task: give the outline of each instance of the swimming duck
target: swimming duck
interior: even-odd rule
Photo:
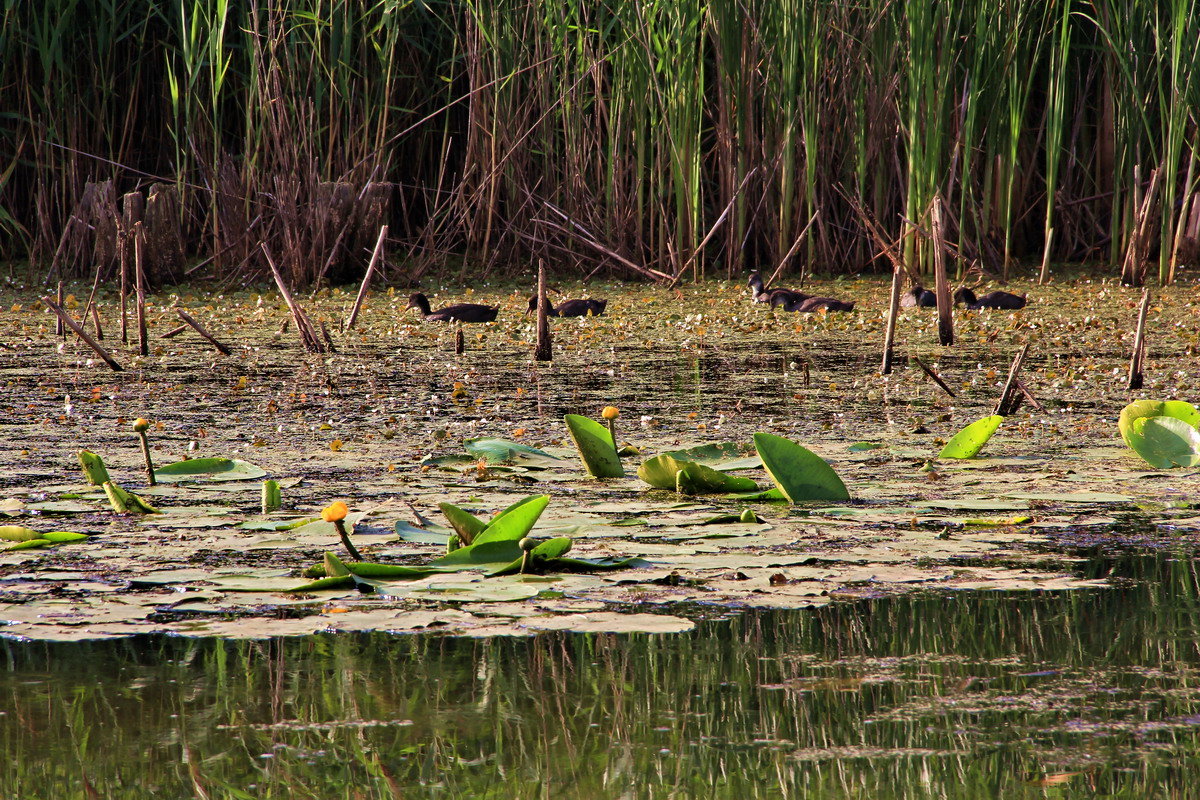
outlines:
[[[753,301],[759,303],[768,302],[768,294],[765,290],[765,286],[760,274],[757,270],[750,273],[748,280],[748,285],[750,289]]]
[[[1023,308],[1027,302],[1027,296],[997,290],[986,294],[981,297],[977,297],[972,290],[965,286],[955,292],[954,298],[956,303],[965,303],[968,309],[976,310],[983,309],[999,309],[1014,310]]]
[[[599,316],[606,310],[607,299],[598,299],[588,298],[586,299],[573,299],[564,301],[556,307],[548,302],[547,316],[555,317],[578,317],[590,315]],[[537,310],[537,296],[530,296],[527,314]]]
[[[935,292],[925,289],[918,285],[903,294],[900,301],[900,306],[905,308],[920,307],[937,307],[937,301]]]
[[[855,305],[854,301],[844,301],[829,297],[813,296],[808,296],[793,292],[793,294],[800,295],[804,299],[796,299],[784,304],[784,310],[792,312],[811,313],[824,309],[831,312],[847,312],[852,311]]]
[[[415,293],[410,296],[407,308],[418,308],[426,321],[434,321],[474,323],[490,322],[495,320],[500,307],[469,303],[462,303],[449,306],[432,312],[428,298],[422,293]]]

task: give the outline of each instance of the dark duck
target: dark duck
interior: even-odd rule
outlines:
[[[564,301],[556,307],[547,300],[547,315],[554,317],[579,317],[591,315],[598,316],[604,313],[607,305],[607,299],[586,298],[588,299],[572,299]],[[527,313],[537,311],[537,296],[530,296]]]
[[[1025,296],[997,290],[978,297],[968,287],[962,287],[955,292],[954,297],[956,303],[965,303],[968,309],[976,310],[983,309],[999,309],[1014,310],[1024,308],[1028,300]]]
[[[772,308],[782,307],[785,311],[807,313],[816,312],[822,309],[829,311],[852,311],[854,306],[854,301],[844,301],[833,298],[816,296],[793,290],[781,288],[766,291],[759,272],[755,271],[750,276],[748,282],[755,302],[769,303]]]
[[[433,311],[427,298],[423,293],[415,293],[410,296],[407,308],[418,308],[426,321],[478,323],[495,321],[500,307],[469,303],[461,303],[452,305]]]
[[[906,292],[901,296],[900,305],[905,308],[922,307],[937,307],[937,301],[935,292],[924,288],[918,285]]]

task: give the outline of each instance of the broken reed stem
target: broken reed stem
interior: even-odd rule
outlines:
[[[260,246],[267,260],[280,293],[291,312],[303,345],[308,352],[321,353],[325,352],[325,346],[318,338],[315,330],[304,311],[293,298],[278,267],[274,261],[265,242]]]
[[[539,259],[537,290],[537,316],[536,339],[534,357],[535,361],[552,361],[552,338],[548,316],[548,303],[546,295],[545,278],[545,266],[543,261]]]
[[[455,337],[454,344],[454,351],[456,355],[462,355],[465,351],[465,338],[461,321],[456,321]]]
[[[149,355],[145,310],[144,250],[145,236],[144,229],[140,221],[134,225],[135,279],[136,309],[138,328],[138,347],[140,355],[145,356]]]
[[[1019,378],[1016,382],[1016,387],[1033,408],[1040,412],[1045,413],[1046,409],[1035,397],[1024,383]]]
[[[351,330],[364,303],[371,278],[375,267],[380,258],[388,231],[388,226],[384,225],[380,227],[380,232],[354,304],[347,320],[344,325],[343,331]]]
[[[56,302],[60,308],[64,306],[64,286],[63,281],[57,281]],[[65,330],[63,320],[59,317],[56,321],[55,334],[61,337],[65,336]]]
[[[888,316],[886,325],[882,364],[880,370],[880,375],[888,375],[892,372],[894,342],[897,318],[899,310],[902,283],[904,270],[901,263],[897,261],[894,264]]]
[[[224,355],[230,355],[231,351],[228,347],[220,342],[212,335],[196,320],[188,314],[181,308],[176,307],[176,311],[178,315],[184,323],[192,328],[200,335],[214,346],[218,351]]]
[[[120,310],[120,324],[122,343],[128,345],[128,327],[127,323],[128,263],[127,253],[128,235],[126,230],[122,229],[118,235],[119,266],[120,272],[119,300]]]
[[[1051,248],[1054,236],[1054,228],[1049,228],[1047,232],[1038,284],[1043,286],[1048,278],[1048,268],[1050,257]]]
[[[1131,357],[1128,378],[1128,389],[1133,390],[1141,389],[1144,384],[1144,375],[1143,371],[1145,351],[1145,333],[1146,323],[1150,301],[1150,292],[1147,288],[1143,293],[1136,328],[1135,340]]]
[[[42,298],[43,303],[54,312],[60,321],[77,335],[96,352],[113,371],[123,371],[123,369],[102,346],[68,315],[66,311],[50,297],[46,296]]]
[[[178,335],[189,329],[189,325],[180,325],[160,335],[160,338],[169,339]]]
[[[940,345],[951,346],[954,342],[953,319],[953,306],[946,274],[944,230],[942,216],[942,204],[940,196],[935,196],[931,210],[932,242],[936,293],[938,309],[938,334]]]
[[[932,368],[928,366],[917,356],[912,356],[912,360],[923,370],[926,375],[930,378],[943,390],[951,397],[956,397],[955,393]]]
[[[102,328],[100,315],[96,304],[90,305],[92,318],[97,340],[104,340],[104,334]]]
[[[104,271],[102,267],[97,266],[96,272],[85,308],[82,316],[85,323],[90,314],[95,322],[95,327],[97,338],[101,340],[104,338],[100,326],[98,314],[92,314],[95,310],[95,299],[102,276]]]
[[[1017,410],[1025,397],[1017,390],[1018,376],[1029,348],[1029,343],[1026,343],[1016,355],[1011,365],[1006,383],[993,414],[1008,416]]]

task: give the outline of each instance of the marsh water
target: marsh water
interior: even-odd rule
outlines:
[[[677,295],[612,286],[606,316],[558,323],[553,366],[529,361],[530,329],[519,290],[479,292],[507,306],[501,322],[469,330],[465,355],[452,354],[452,332],[403,317],[401,294],[372,297],[360,328],[338,338],[339,353],[308,357],[278,329],[287,312],[270,296],[175,295],[154,306],[153,330],[175,323],[168,302],[184,303],[235,350],[221,358],[192,338],[157,339],[148,358],[113,344],[128,371],[111,375],[76,341],[59,339],[19,285],[0,291],[0,349],[3,511],[16,523],[84,531],[87,540],[50,549],[0,553],[0,742],[10,762],[0,773],[0,798],[351,798],[1200,797],[1190,778],[1200,767],[1200,588],[1192,559],[1200,529],[1197,470],[1151,471],[1121,446],[1114,419],[1130,396],[1121,376],[1138,295],[1115,285],[1055,284],[1020,314],[965,314],[953,350],[932,343],[932,316],[909,312],[901,321],[901,354],[921,355],[958,393],[945,397],[909,362],[886,380],[877,376],[883,282],[866,280],[830,288],[865,301],[853,315],[792,316],[749,305],[742,285],[713,282]],[[518,578],[472,578],[473,597],[424,585],[387,596],[262,594],[260,586],[300,585],[303,570],[336,545],[330,532],[256,531],[258,482],[141,487],[140,452],[127,427],[139,415],[154,420],[153,447],[160,464],[187,454],[244,457],[286,481],[283,516],[309,516],[339,497],[364,516],[354,535],[372,558],[418,564],[438,547],[395,538],[449,500],[489,514],[534,491],[554,495],[543,523],[572,529],[578,553],[640,554],[652,565],[603,576],[540,576],[534,592]],[[680,498],[627,478],[598,483],[573,467],[537,471],[461,462],[464,437],[505,436],[572,458],[561,414],[596,413],[608,402],[621,406],[620,436],[647,454],[777,432],[810,445],[848,481],[854,500],[830,508],[756,504],[761,523],[744,529],[697,528],[699,520],[743,507],[732,498]],[[1200,319],[1188,285],[1153,305],[1147,397],[1194,399]],[[930,463],[944,439],[991,409],[1014,351],[1032,343],[1024,375],[1045,409],[1022,408],[976,460]],[[73,451],[86,446],[102,454],[116,478],[172,512],[145,520],[113,513],[95,487],[81,486]],[[597,612],[672,622],[675,633],[585,633]],[[349,295],[326,292],[305,300],[335,327]],[[580,628],[531,634],[551,622]],[[111,336],[113,299],[103,296]]]
[[[1146,556],[1091,556],[1080,571],[1112,580],[1114,588],[1063,593],[925,593],[843,602],[808,611],[747,612],[709,617],[688,634],[638,635],[555,633],[529,638],[468,638],[363,634],[232,642],[148,637],[89,643],[2,643],[0,747],[12,757],[0,777],[0,796],[25,798],[164,797],[412,798],[923,797],[1199,797],[1194,778],[1200,768],[1200,583],[1189,553]]]

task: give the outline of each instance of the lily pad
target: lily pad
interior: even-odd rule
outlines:
[[[1140,400],[1128,404],[1122,411],[1118,420],[1118,428],[1127,446],[1136,450],[1133,441],[1137,436],[1132,426],[1137,419],[1153,417],[1169,417],[1181,420],[1193,427],[1200,427],[1200,409],[1188,402],[1175,400],[1162,401],[1154,400]]]
[[[469,512],[450,503],[439,503],[439,507],[449,522],[454,531],[465,546],[472,543],[477,535],[487,527],[488,523],[480,519]]]
[[[814,500],[843,501],[851,498],[845,485],[830,465],[814,453],[798,444],[780,436],[764,433],[755,433],[754,443],[767,471],[785,497],[792,503]]]
[[[568,462],[539,449],[500,438],[476,438],[463,441],[464,448],[473,458],[486,460],[488,464],[512,464],[534,468],[558,468],[568,466]]]
[[[1126,440],[1134,451],[1148,463],[1159,469],[1168,469],[1176,467],[1191,467],[1200,465],[1200,430],[1182,419],[1170,416],[1139,417],[1131,423]]]
[[[209,457],[182,461],[167,465],[155,470],[155,478],[161,482],[194,481],[208,480],[213,481],[231,481],[259,479],[267,475],[265,470],[249,462],[221,457]]]
[[[663,454],[645,461],[638,469],[638,477],[655,488],[677,491],[683,494],[699,494],[754,491],[759,487],[750,479],[729,475],[698,463],[679,460],[668,454]]]
[[[1004,417],[1000,415],[992,415],[976,421],[966,426],[951,438],[939,453],[938,458],[968,459],[974,457],[990,439],[1003,421]]]
[[[617,478],[625,475],[612,435],[607,427],[589,418],[580,415],[568,414],[564,418],[570,436],[577,448],[589,474],[597,478]]]

